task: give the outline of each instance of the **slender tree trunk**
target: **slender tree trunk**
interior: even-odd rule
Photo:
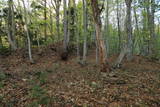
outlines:
[[[0,34],[0,48],[2,48],[3,47],[2,36]],[[0,28],[1,30],[2,20],[2,19],[0,19]]]
[[[160,18],[158,18],[158,35],[160,35]]]
[[[67,26],[67,11],[66,0],[63,0],[63,4],[64,16],[64,20],[63,24],[64,28],[64,44],[63,42],[64,48],[64,52],[67,52],[68,43],[68,39],[67,28],[68,24]]]
[[[83,64],[87,63],[86,62],[87,48],[87,5],[86,0],[83,0],[83,28],[84,28],[83,32],[84,38],[83,51]]]
[[[103,28],[104,31],[104,35],[103,33],[105,40],[106,47],[107,53],[106,52],[107,55],[105,56],[109,56],[109,33],[110,35],[109,26],[109,1],[107,0],[105,2],[105,21],[104,30]]]
[[[47,2],[48,1],[44,0],[44,21],[45,19],[44,28],[44,33],[45,41],[47,41]]]
[[[131,6],[132,0],[125,0],[125,1],[127,8],[126,24],[126,31],[127,35],[128,39],[127,37],[128,41],[127,39],[128,52],[127,55],[127,60],[131,60],[132,58],[133,44],[132,30],[131,21],[132,21],[131,18]]]
[[[131,19],[131,6],[132,0],[125,0],[125,2],[127,6],[127,10],[126,21],[125,26],[126,24],[126,33],[128,38],[127,39],[127,44],[123,47],[125,48],[121,49],[121,52],[117,59],[115,63],[115,67],[119,67],[126,54],[127,54],[127,59],[130,60],[132,59],[132,44],[133,46],[132,41],[132,34]]]
[[[50,8],[50,32],[52,36],[53,41],[54,39],[54,38],[53,35],[54,37],[53,30],[53,21],[52,10]]]
[[[155,21],[155,15],[154,17],[155,13],[155,0],[151,0],[151,15],[150,22],[151,20],[150,25],[151,23],[150,27],[151,26],[150,32],[151,38],[151,50],[153,55],[156,55],[157,54],[156,47],[156,43],[157,43],[156,39],[155,28],[155,24],[154,19]]]
[[[80,30],[79,23],[80,23],[78,17],[78,12],[77,7],[75,1],[75,0],[73,2],[73,7],[75,10],[75,29],[76,39],[77,45],[76,43],[77,51],[77,59],[79,63],[80,59],[80,44],[78,43],[80,43],[79,39],[81,38],[79,37],[80,33],[79,35],[80,31],[79,28]]]
[[[136,26],[136,30],[137,34],[136,32],[135,36],[136,34],[134,43],[135,44],[134,46],[135,48],[137,44],[140,50],[141,47],[141,43],[140,45],[141,39],[139,36],[140,36],[140,32],[138,23],[138,19],[136,9],[136,2],[134,2],[134,8],[133,9],[134,15]],[[136,36],[138,37],[136,41]]]
[[[28,51],[30,63],[31,61],[33,63],[34,62],[32,56],[31,46],[31,42],[28,28],[28,23],[27,16],[27,12],[24,0],[22,0],[23,4],[24,12],[24,23],[25,21],[24,28],[27,38],[28,44]]]
[[[98,66],[99,60],[99,51],[98,44],[96,38],[96,29],[94,32],[95,43],[96,47],[96,63]]]
[[[15,28],[14,15],[13,2],[14,1],[10,0],[8,2],[9,7],[8,16],[8,21],[7,25],[8,31],[8,40],[10,44],[12,50],[16,50],[17,48],[15,37]]]
[[[118,46],[119,53],[121,49],[121,32],[120,25],[120,21],[119,8],[119,0],[116,0],[117,4],[117,20],[118,32],[119,44],[118,42],[119,48]]]
[[[0,48],[4,47],[3,46],[2,38],[0,34]]]
[[[60,4],[58,4],[56,11],[56,24],[57,32],[58,40],[60,40],[60,23],[59,25],[60,21],[60,17],[59,12],[60,8]]]

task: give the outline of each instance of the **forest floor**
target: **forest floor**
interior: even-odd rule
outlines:
[[[77,63],[77,60],[75,56],[69,56],[69,61],[61,61],[52,46],[45,48],[39,53],[36,49],[32,52],[35,60],[35,64],[30,64],[27,59],[27,57],[22,54],[22,49],[6,57],[2,56],[0,58],[0,107],[64,107],[160,107],[160,63],[141,56],[134,56],[134,60],[131,62],[124,61],[122,67],[111,72],[105,73],[99,72],[98,68],[95,63],[95,56],[96,55],[92,54],[87,57],[87,65],[82,67],[81,65]],[[112,56],[109,61],[113,63],[117,56]]]

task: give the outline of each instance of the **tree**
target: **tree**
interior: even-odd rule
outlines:
[[[131,6],[132,0],[125,0],[126,5],[127,7],[127,9],[126,14],[127,12],[126,19],[126,33],[128,38],[127,39],[127,46],[128,48],[127,59],[130,60],[132,59],[132,53],[133,49],[132,51],[133,47],[133,43],[132,34],[132,30],[131,21],[132,23],[131,18],[132,20],[131,15]]]
[[[7,25],[8,31],[8,40],[11,46],[12,51],[13,50],[16,50],[17,48],[15,37],[15,27],[14,14],[13,1],[14,0],[9,0],[8,3],[8,8],[9,6],[8,11],[8,21]]]
[[[48,1],[44,0],[44,22],[45,20],[44,27],[44,33],[45,41],[47,41],[47,2]]]
[[[132,50],[133,46],[132,33],[131,18],[131,6],[132,0],[125,0],[126,5],[127,7],[126,11],[127,15],[126,13],[126,19],[125,23],[127,38],[127,43],[121,50],[121,52],[117,59],[115,63],[115,67],[120,67],[120,65],[126,54],[127,54],[127,60],[132,60]]]
[[[22,0],[23,4],[24,14],[24,23],[25,21],[24,28],[27,39],[28,43],[28,49],[29,59],[32,64],[34,62],[32,56],[31,46],[31,42],[28,28],[28,22],[27,18],[28,20],[27,15],[28,15],[27,12],[24,0]]]
[[[83,29],[84,27],[83,32],[84,37],[83,50],[83,64],[87,63],[86,62],[87,48],[87,4],[86,0],[83,0]]]
[[[121,34],[120,21],[119,8],[119,0],[116,0],[117,6],[116,10],[117,8],[117,22],[118,32],[119,44],[119,53],[121,49],[121,44],[122,46],[121,41]]]
[[[58,39],[59,41],[60,39],[60,12],[61,0],[53,0],[53,1],[51,0],[51,2],[53,6],[56,13],[56,28]],[[52,2],[54,1],[54,3]]]
[[[67,52],[68,42],[67,27],[67,11],[66,0],[63,0],[63,8],[64,14],[63,25],[64,29],[63,27],[64,31],[64,43],[63,41],[64,53],[66,53]]]
[[[109,66],[107,65],[106,54],[106,50],[104,42],[102,35],[102,31],[101,30],[102,26],[100,17],[101,13],[102,10],[100,9],[98,5],[98,1],[96,0],[91,0],[91,4],[93,17],[96,31],[96,34],[97,44],[99,52],[99,55],[100,59],[99,57],[100,61],[101,71],[105,71],[103,72],[109,71]]]
[[[104,36],[106,44],[106,47],[107,53],[105,54],[109,55],[109,33],[110,35],[109,26],[109,1],[107,0],[105,0],[105,20],[104,18],[105,22],[104,29],[103,28],[104,32]]]

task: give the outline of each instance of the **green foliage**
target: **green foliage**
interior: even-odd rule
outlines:
[[[5,73],[1,72],[0,73],[0,81],[4,80],[5,78],[6,80],[6,76]]]
[[[2,81],[0,81],[0,89],[3,88],[4,88],[4,82]]]
[[[3,46],[1,47],[0,48],[0,55],[7,55],[7,52],[9,55],[10,51],[9,48],[4,46]]]
[[[47,80],[47,74],[49,73],[45,72],[39,72],[35,75],[37,75],[37,79],[39,80],[41,85],[45,84]]]
[[[38,98],[38,99],[44,95],[45,93],[45,91],[38,85],[36,85],[32,87],[31,92],[31,98]]]
[[[38,85],[34,85],[31,90],[30,97],[33,99],[37,99],[34,101],[30,104],[29,103],[29,107],[38,107],[39,103],[41,105],[48,105],[50,103],[50,99],[47,95],[45,90]]]

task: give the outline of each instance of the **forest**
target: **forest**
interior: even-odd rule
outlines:
[[[160,0],[0,0],[0,107],[160,107]]]

